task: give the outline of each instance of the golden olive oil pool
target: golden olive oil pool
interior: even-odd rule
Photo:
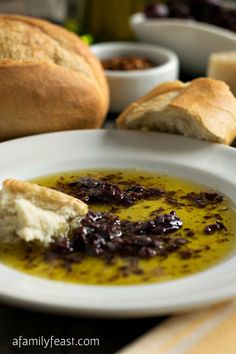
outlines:
[[[128,208],[116,206],[115,214],[122,219],[136,221],[150,219],[150,214],[162,206],[166,214],[174,210],[183,222],[183,227],[176,234],[184,238],[188,238],[188,247],[194,250],[199,250],[193,257],[185,259],[174,252],[165,257],[158,256],[151,259],[135,259],[142,272],[127,274],[124,270],[130,259],[116,257],[111,265],[99,258],[87,256],[82,261],[67,268],[57,259],[49,262],[44,259],[44,250],[37,246],[24,243],[13,245],[1,244],[0,251],[0,261],[18,270],[32,275],[60,281],[84,284],[109,285],[125,285],[160,282],[166,281],[190,275],[213,266],[217,263],[222,261],[231,255],[235,249],[236,243],[236,220],[234,206],[225,196],[223,201],[214,205],[210,205],[203,208],[171,205],[162,198],[155,200],[143,200]],[[122,186],[127,181],[132,181],[145,187],[156,187],[170,191],[175,191],[175,198],[182,201],[181,197],[187,193],[194,192],[209,191],[209,188],[186,180],[139,170],[89,170],[63,173],[38,178],[31,181],[40,185],[57,189],[61,185],[82,177],[87,177],[99,179],[108,175],[112,177],[112,183]],[[204,233],[204,228],[215,221],[215,215],[221,215],[222,221],[228,231],[221,230],[208,235]],[[111,205],[101,204],[90,205],[90,208],[99,211],[111,211]],[[194,235],[189,237],[185,229],[190,229],[194,231]]]

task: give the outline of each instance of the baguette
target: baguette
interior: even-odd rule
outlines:
[[[117,127],[123,129],[138,129],[153,130],[181,134],[185,136],[226,144],[230,144],[236,136],[236,100],[229,88],[224,82],[207,78],[200,78],[185,84],[179,81],[166,83],[159,85],[146,95],[126,108],[117,119]]]

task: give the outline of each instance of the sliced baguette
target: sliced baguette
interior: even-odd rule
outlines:
[[[21,239],[28,241],[37,241],[46,245],[53,242],[54,238],[66,234],[71,226],[78,224],[82,217],[87,213],[88,209],[87,205],[77,199],[52,189],[40,186],[35,184],[11,179],[9,179],[3,182],[3,187],[0,193],[0,235],[1,239],[7,242],[12,242]]]
[[[200,78],[186,84],[176,81],[159,85],[141,99],[131,104],[117,119],[117,126],[122,129],[138,129],[153,130],[181,134],[185,136],[206,140],[219,143],[230,144],[236,136],[236,100],[229,88],[224,82],[207,78]]]

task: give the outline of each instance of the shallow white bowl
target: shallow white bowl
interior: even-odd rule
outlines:
[[[121,112],[128,104],[141,97],[158,84],[165,81],[171,81],[178,78],[179,65],[177,56],[171,51],[159,46],[138,43],[120,42],[111,42],[109,43],[102,43],[94,45],[91,48],[94,54],[100,59],[106,59],[114,56],[129,55],[137,54],[149,59],[158,64],[156,67],[144,70],[122,71],[117,71],[105,70],[110,90],[110,111],[115,112]]]
[[[214,52],[236,50],[236,35],[234,32],[215,26],[190,20],[176,19],[147,19],[143,13],[137,13],[130,17],[130,26],[138,39],[144,42],[153,43],[164,46],[176,52],[179,56],[182,69],[186,72],[195,75],[205,75],[209,55]]]
[[[236,150],[229,147],[186,138],[179,136],[150,132],[118,131],[110,130],[60,132],[19,139],[0,144],[0,183],[8,177],[23,179],[59,172],[93,168],[136,168],[149,170],[187,178],[217,189],[229,197],[236,204],[236,170],[235,166]],[[64,313],[115,317],[153,316],[187,310],[208,305],[236,296],[236,254],[234,250],[226,259],[215,266],[194,275],[171,281],[156,284],[123,286],[99,286],[72,284],[35,277],[19,272],[0,263],[0,300],[18,305]]]

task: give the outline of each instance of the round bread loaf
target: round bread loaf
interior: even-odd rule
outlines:
[[[28,17],[9,15],[0,15],[0,140],[4,140],[34,134],[62,130],[100,128],[103,123],[108,107],[109,96],[107,83],[100,63],[90,51],[87,45],[82,42],[79,37],[60,27],[43,20]]]

